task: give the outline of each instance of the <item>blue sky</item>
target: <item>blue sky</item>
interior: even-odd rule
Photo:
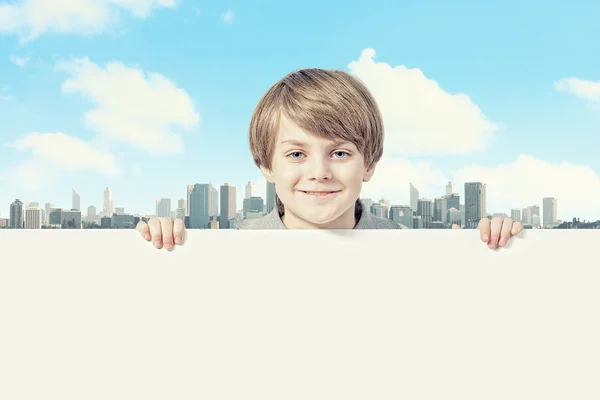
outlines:
[[[542,197],[557,197],[559,218],[600,219],[600,156],[600,54],[595,50],[600,37],[600,2],[505,1],[498,5],[472,1],[447,2],[441,1],[302,2],[285,5],[276,1],[106,0],[43,0],[0,2],[0,216],[7,217],[14,198],[71,208],[71,188],[80,193],[83,213],[91,203],[101,210],[104,187],[112,188],[115,205],[133,213],[153,213],[156,197],[184,198],[188,183],[234,183],[238,188],[238,209],[248,180],[258,183],[258,195],[264,196],[264,182],[248,151],[247,128],[254,106],[267,88],[293,69],[308,67],[345,69],[358,75],[373,92],[382,109],[386,131],[386,153],[371,182],[364,186],[363,197],[386,198],[394,204],[409,204],[408,182],[414,182],[423,197],[443,196],[445,184],[451,179],[462,196],[464,181],[484,181],[488,187],[488,211],[510,213],[510,209],[542,204]]]

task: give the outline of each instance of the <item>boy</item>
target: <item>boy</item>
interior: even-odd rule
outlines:
[[[276,185],[276,206],[271,213],[259,219],[245,220],[236,229],[407,229],[393,221],[375,216],[366,209],[359,198],[363,183],[370,180],[383,153],[384,128],[380,112],[372,95],[360,80],[343,70],[303,69],[292,72],[275,84],[263,95],[252,116],[249,128],[249,145],[254,161],[268,181]],[[141,221],[136,228],[146,240],[152,240],[156,247],[172,250],[174,245],[183,243],[184,225],[182,219],[158,218],[152,217],[147,224]],[[521,224],[499,218],[483,218],[479,225],[481,239],[492,248],[505,245],[509,238],[522,230]]]

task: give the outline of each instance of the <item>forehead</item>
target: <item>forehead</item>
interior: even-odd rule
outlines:
[[[327,146],[332,145],[338,145],[343,143],[352,144],[342,139],[328,139],[317,136],[317,135],[303,129],[288,118],[285,115],[281,114],[279,124],[279,128],[276,137],[276,146],[284,145],[288,143],[297,144],[301,143],[303,144],[316,146],[319,145]]]

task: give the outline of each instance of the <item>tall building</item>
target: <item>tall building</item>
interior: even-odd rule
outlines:
[[[445,224],[447,220],[448,200],[446,196],[442,196],[434,199],[434,212],[433,221],[440,221]]]
[[[477,228],[479,221],[487,216],[486,209],[486,184],[479,182],[467,182],[465,185],[465,217],[466,219],[465,224],[466,228]]]
[[[411,182],[410,187],[410,208],[415,212],[417,211],[418,205],[419,196],[419,192]]]
[[[24,225],[25,229],[41,229],[42,225],[42,209],[36,206],[30,207],[25,210],[25,218]]]
[[[216,220],[219,215],[219,195],[218,191],[213,185],[209,185],[210,197],[210,206],[209,213],[210,217]]]
[[[10,209],[10,227],[17,229],[21,229],[24,225],[23,204],[18,198],[11,204]]]
[[[243,204],[243,214],[245,218],[248,218],[248,214],[253,212],[253,216],[260,214],[262,217],[264,208],[264,202],[262,197],[251,196],[253,197],[244,199]]]
[[[371,208],[371,212],[378,217],[383,218],[389,218],[389,210],[386,204],[384,203],[379,202],[374,204],[373,204]]]
[[[73,189],[72,190],[72,205],[71,209],[74,210],[80,210],[80,197],[78,193]]]
[[[235,219],[236,215],[236,187],[228,183],[224,183],[220,188],[220,210],[219,229],[229,229],[230,226],[229,221],[231,219]]]
[[[49,214],[51,209],[54,208],[54,204],[50,202],[46,202],[44,212],[45,210],[44,217],[44,223],[45,225],[49,224]]]
[[[96,220],[96,207],[93,205],[89,205],[87,211],[87,219],[86,217],[87,222],[95,222]]]
[[[511,218],[514,222],[518,222],[522,223],[521,216],[521,210],[517,208],[513,208],[512,210],[511,208]]]
[[[389,218],[395,222],[403,225],[410,229],[413,228],[413,212],[409,205],[394,206],[396,205],[390,207],[389,214]]]
[[[541,214],[539,205],[535,205],[529,207],[531,214],[531,226],[535,228],[540,227],[541,223],[540,224],[541,218]]]
[[[552,228],[557,225],[558,221],[557,214],[557,199],[552,197],[543,198],[543,228]]]
[[[171,217],[171,199],[169,198],[162,198],[156,200],[156,210],[155,215],[160,218],[163,217],[161,218]]]
[[[256,196],[256,185],[250,181],[246,184],[245,189],[245,199],[248,199]]]
[[[112,193],[111,189],[107,187],[104,192],[104,203],[103,214],[108,217],[111,217],[113,213],[113,202]]]
[[[446,186],[446,196],[447,196],[451,195],[455,193],[455,186],[450,180]]]
[[[210,190],[211,184],[194,184],[190,194],[189,209],[190,214],[189,219],[190,228],[195,229],[208,229],[210,220],[210,205],[211,201]]]
[[[266,190],[266,212],[267,214],[271,212],[275,207],[276,199],[276,195],[275,184],[271,183],[272,182],[267,181]]]
[[[428,229],[431,227],[431,223],[433,219],[433,201],[427,198],[423,198],[418,200],[417,207],[417,216],[421,216],[422,226],[423,229]]]
[[[191,194],[194,189],[195,185],[193,184],[188,184],[187,187],[187,198],[186,196],[187,201],[186,205],[187,205],[185,213],[186,213],[186,216],[190,216],[190,210],[191,198]]]

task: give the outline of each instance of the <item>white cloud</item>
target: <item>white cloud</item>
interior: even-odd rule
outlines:
[[[580,98],[596,102],[600,102],[600,81],[595,82],[576,78],[564,78],[554,83],[554,88],[558,91],[566,92],[574,95]]]
[[[129,67],[117,62],[112,62],[103,67],[97,65],[86,58],[57,63],[56,69],[67,73],[72,77],[63,83],[62,90],[66,93],[78,93],[94,102],[97,107],[84,114],[84,120],[87,125],[101,135],[124,141],[132,145],[152,153],[171,153],[183,151],[183,145],[180,139],[171,129],[174,124],[188,129],[196,126],[200,118],[191,99],[186,92],[164,76],[157,73],[147,73],[137,68]]]
[[[11,62],[20,67],[24,67],[29,61],[31,59],[28,57],[20,57],[13,55],[12,54],[9,58]]]
[[[489,121],[479,108],[467,95],[462,93],[452,94],[445,91],[434,81],[428,78],[418,69],[409,69],[401,65],[394,67],[386,63],[374,61],[375,51],[371,49],[364,49],[358,60],[348,63],[348,68],[367,85],[374,96],[381,110],[384,121],[386,133],[385,149],[389,153],[407,155],[414,155],[468,153],[485,149],[490,138],[499,129],[497,125]]]
[[[7,145],[20,151],[31,150],[32,158],[28,161],[23,162],[17,169],[16,181],[23,180],[29,183],[36,182],[48,181],[49,177],[54,176],[60,172],[79,170],[89,170],[96,171],[107,176],[119,176],[120,171],[115,162],[115,157],[111,154],[99,152],[83,140],[61,133],[43,133],[33,132]]]
[[[234,14],[231,10],[228,10],[228,11],[221,14],[221,18],[223,22],[230,24],[232,24],[235,15]]]
[[[23,41],[29,41],[47,33],[76,34],[95,34],[100,33],[109,25],[115,23],[119,20],[119,12],[124,10],[139,18],[147,18],[153,9],[162,8],[172,8],[176,6],[176,0],[18,0],[13,2],[0,5],[0,33],[6,33],[19,35]]]

